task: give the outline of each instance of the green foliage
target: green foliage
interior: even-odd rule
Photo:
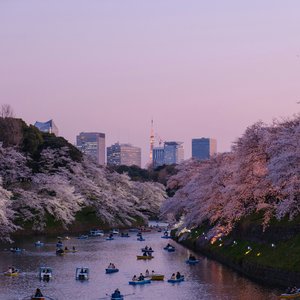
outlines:
[[[122,166],[111,166],[109,167],[110,169],[115,171],[120,174],[122,174],[127,173],[131,180],[135,181],[139,181],[143,182],[152,180],[150,172],[147,170],[134,165],[132,166],[120,165]]]
[[[31,125],[28,127],[29,126],[24,126],[23,129],[23,136],[22,151],[23,151],[32,155],[34,155],[37,151],[39,147],[43,144],[43,139],[42,134],[35,126]]]
[[[82,154],[76,147],[71,144],[65,139],[62,137],[57,137],[53,134],[41,132],[44,141],[42,145],[40,146],[39,151],[40,152],[44,149],[46,148],[55,149],[66,147],[69,149],[69,154],[72,160],[75,161],[80,162],[82,159]]]

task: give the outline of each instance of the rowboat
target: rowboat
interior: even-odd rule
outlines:
[[[111,233],[114,234],[119,234],[120,233],[118,229],[112,229]]]
[[[16,247],[14,248],[10,248],[10,251],[14,253],[20,253],[25,249],[23,249]]]
[[[32,298],[31,296],[31,300],[46,300],[46,298],[44,297],[37,297],[33,296]]]
[[[292,293],[285,293],[280,295],[279,298],[282,299],[295,299],[300,298],[300,290],[299,288],[296,292],[291,294]]]
[[[187,264],[194,265],[200,262],[199,261],[198,259],[193,260],[189,259],[188,259],[186,261]]]
[[[104,234],[103,230],[100,230],[96,229],[94,230],[90,230],[89,236],[94,237],[104,236]]]
[[[151,280],[149,279],[143,279],[145,280],[137,281],[129,281],[129,284],[132,285],[141,285],[151,283]]]
[[[168,246],[164,247],[164,250],[167,250],[169,252],[175,252],[175,247],[173,246]]]
[[[137,255],[137,259],[140,260],[149,260],[154,258],[154,256],[142,256],[144,255],[141,256]]]
[[[44,246],[44,243],[39,241],[37,241],[36,243],[35,241],[35,246],[38,247]]]
[[[52,269],[48,267],[40,267],[39,272],[39,276],[40,280],[42,280],[49,281],[52,277]]]
[[[111,300],[123,300],[124,298],[124,296],[123,295],[117,296],[115,296],[111,295]]]
[[[106,240],[114,240],[114,238],[112,237],[107,237]]]
[[[77,238],[77,239],[82,240],[88,239],[88,235],[82,235],[78,237]]]
[[[76,268],[76,274],[75,276],[76,280],[88,280],[89,278],[89,270],[90,269],[86,268],[80,267],[82,268]]]
[[[154,281],[163,281],[164,279],[164,275],[160,274],[155,274],[151,275],[151,280]]]
[[[138,241],[145,241],[145,239],[144,238],[140,236],[140,237],[137,238]]]
[[[119,269],[115,268],[106,268],[106,274],[109,274],[119,272]]]
[[[18,276],[20,271],[17,269],[16,268],[13,272],[9,272],[9,271],[4,272],[4,275],[7,276],[14,277]]]
[[[172,237],[168,235],[164,235],[162,236],[161,237],[161,238],[166,239],[170,239]]]
[[[184,281],[184,277],[183,274],[180,278],[176,279],[169,279],[168,282],[171,283],[176,283]]]

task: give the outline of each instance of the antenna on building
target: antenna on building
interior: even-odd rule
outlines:
[[[154,130],[153,126],[154,122],[153,121],[153,117],[151,120],[151,125],[150,140],[150,154],[149,156],[150,162],[148,163],[152,164],[153,159],[153,155],[154,141],[155,143],[154,138]]]

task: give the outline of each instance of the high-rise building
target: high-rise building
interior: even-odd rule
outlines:
[[[155,168],[162,165],[166,165],[177,164],[181,163],[184,159],[184,151],[183,144],[184,143],[180,142],[170,141],[172,142],[166,142],[164,143],[164,147],[155,147],[153,150],[153,167]]]
[[[52,119],[46,122],[42,122],[36,121],[34,125],[36,127],[41,131],[43,132],[52,133],[58,136],[58,129],[56,125],[55,124]]]
[[[95,158],[98,164],[103,165],[105,164],[105,135],[104,133],[92,132],[81,132],[76,138],[76,145],[78,149],[82,151],[82,152]]]
[[[200,160],[204,160],[208,159],[212,156],[217,153],[217,142],[215,139],[207,138],[199,138],[195,139],[192,139],[192,158],[194,158]]]
[[[153,149],[153,153],[152,157],[153,167],[154,169],[160,166],[164,165],[164,147],[154,147]]]
[[[164,145],[164,163],[167,165],[173,164],[177,164],[181,163],[184,159],[184,153],[183,144],[182,142],[178,142],[172,141],[170,142],[165,142]]]
[[[135,165],[139,167],[141,167],[141,148],[133,146],[130,144],[122,144],[116,143],[107,148],[107,164],[110,165],[116,165],[114,166],[123,165],[130,166]]]

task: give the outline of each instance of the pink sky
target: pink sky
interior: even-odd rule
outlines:
[[[142,147],[144,164],[148,158],[150,121],[154,117],[156,131],[163,139],[184,141],[185,158],[191,157],[191,139],[195,137],[212,137],[218,139],[218,151],[228,151],[233,141],[242,134],[246,127],[259,120],[270,122],[275,118],[290,116],[299,112],[300,106],[296,104],[300,99],[300,1],[257,0],[253,1],[180,0],[91,0],[87,1],[69,0],[18,0],[1,0],[0,8],[0,103],[9,103],[17,115],[29,123],[54,119],[62,135],[74,144],[76,134],[82,131],[97,131],[107,133],[107,146],[117,141],[126,142]]]

